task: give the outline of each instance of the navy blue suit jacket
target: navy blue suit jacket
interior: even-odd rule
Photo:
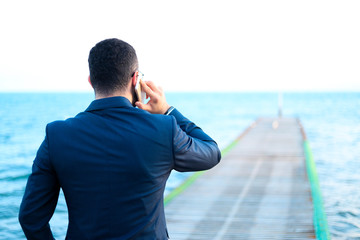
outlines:
[[[48,124],[46,128],[46,136],[36,155],[20,209],[19,220],[27,239],[53,239],[49,224],[57,203],[60,187],[63,189],[69,214],[67,239],[167,239],[167,234],[163,202],[163,195],[166,181],[172,169],[180,171],[194,171],[210,169],[220,161],[220,152],[215,141],[175,109],[169,116],[153,114],[133,107],[127,99],[122,97],[112,97],[93,101],[85,112],[79,113],[76,117]]]

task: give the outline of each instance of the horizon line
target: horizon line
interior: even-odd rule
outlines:
[[[289,93],[360,93],[360,89],[357,89],[353,90],[282,90],[284,91],[278,90],[226,90],[220,91],[216,90],[203,91],[205,90],[178,90],[180,91],[172,90],[164,91],[166,95],[166,93],[280,93],[284,94]],[[94,94],[94,92],[93,91],[83,90],[10,90],[8,91],[0,90],[0,94],[4,94],[9,93],[9,94],[14,93],[14,94],[19,93],[40,94],[45,93],[43,94],[50,93],[57,93],[62,94],[67,93],[90,94]]]

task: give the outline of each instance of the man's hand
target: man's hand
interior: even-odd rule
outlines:
[[[143,82],[145,81],[140,81],[140,82],[142,89],[146,94],[147,98],[150,97],[150,99],[148,103],[144,104],[138,101],[134,104],[139,108],[142,109],[154,114],[164,114],[170,107],[170,106],[166,101],[165,95],[161,87],[157,87],[153,82],[149,81]]]

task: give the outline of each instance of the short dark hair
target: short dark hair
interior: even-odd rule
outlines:
[[[125,88],[130,80],[132,75],[138,69],[138,62],[135,50],[131,45],[121,40],[114,38],[104,40],[98,43],[91,49],[88,60],[90,73],[90,81],[96,93],[108,95],[117,90],[121,90]]]

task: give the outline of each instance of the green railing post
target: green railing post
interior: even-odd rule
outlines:
[[[316,166],[314,161],[313,156],[308,140],[304,140],[304,147],[306,160],[306,164],[307,172],[311,187],[311,191],[314,210],[314,214],[313,218],[316,236],[320,240],[330,240],[330,236],[328,228],[327,219],[326,214],[323,207],[323,202],[317,173]]]

